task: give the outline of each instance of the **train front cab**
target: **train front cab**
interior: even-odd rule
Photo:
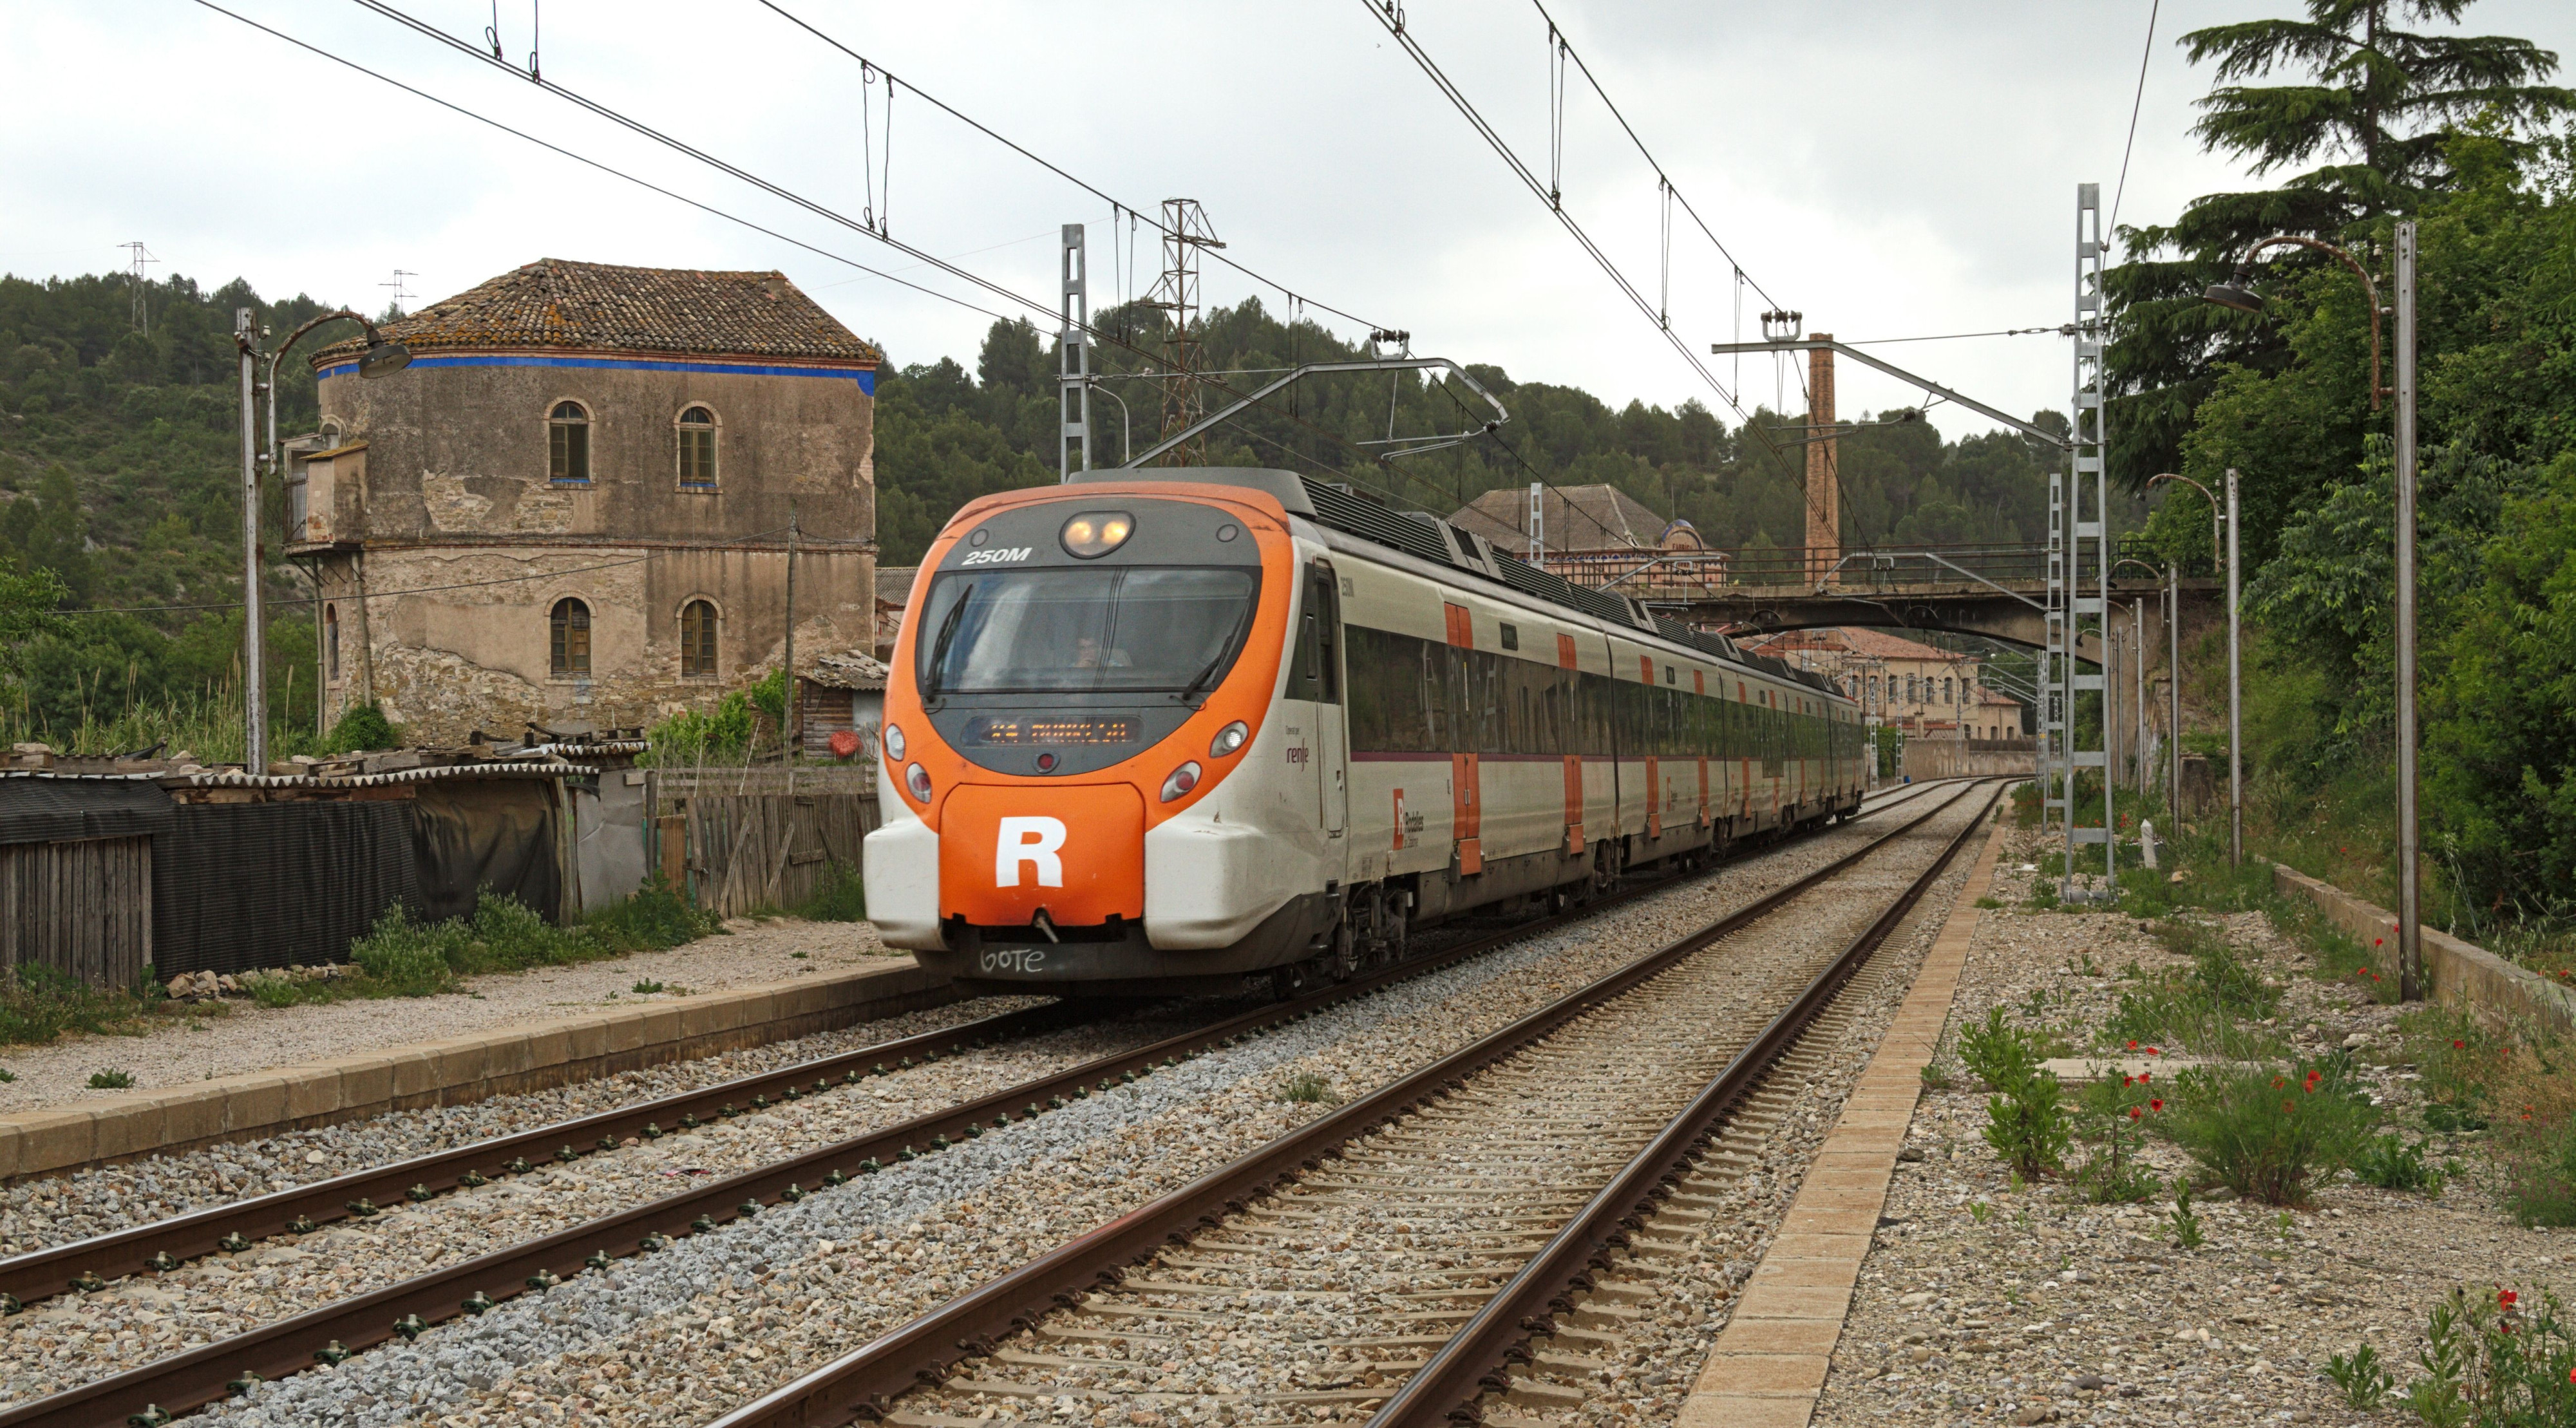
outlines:
[[[889,944],[913,950],[927,969],[975,986],[1102,995],[1212,990],[1315,957],[1341,921],[1340,842],[1348,812],[1333,564],[1318,546],[1297,540],[1279,498],[1256,487],[1111,480],[988,497],[961,510],[926,556],[893,658],[880,769],[884,825],[867,837],[864,871],[870,917]]]

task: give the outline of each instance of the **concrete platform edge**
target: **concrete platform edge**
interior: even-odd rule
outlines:
[[[297,1066],[272,1068],[185,1086],[163,1087],[0,1116],[0,1183],[354,1120],[400,1110],[455,1104],[593,1079],[841,1028],[957,1000],[957,993],[907,957],[863,970],[693,996],[682,1001],[590,1012]]]
[[[1981,914],[1974,904],[1988,892],[2005,836],[2006,820],[1998,819],[1887,1033],[1864,1069],[1844,1112],[1819,1153],[1832,1155],[1833,1175],[1809,1173],[1712,1349],[1677,1418],[1677,1428],[1806,1428],[1830,1374],[1831,1353],[1782,1354],[1779,1343],[1793,1330],[1814,1345],[1838,1344],[1859,1269],[1873,1242],[1875,1209],[1869,1233],[1790,1232],[1790,1226],[1821,1228],[1845,1220],[1856,1199],[1883,1205],[1902,1139],[1885,1128],[1900,1117],[1888,1100],[1902,1101],[1901,1120],[1909,1120],[1920,1089],[1920,1072],[1932,1057]],[[1787,1283],[1816,1286],[1784,1291]]]

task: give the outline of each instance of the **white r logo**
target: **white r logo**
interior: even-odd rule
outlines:
[[[1042,816],[1003,816],[999,821],[995,862],[995,882],[998,889],[1020,886],[1019,870],[1022,862],[1034,864],[1037,886],[1063,887],[1062,861],[1059,854],[1068,837],[1064,822],[1055,818]]]

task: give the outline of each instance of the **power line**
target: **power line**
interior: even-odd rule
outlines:
[[[2123,158],[2108,231],[2116,235],[2118,214],[2125,191],[2125,184],[2143,99],[2143,86],[2153,51],[2153,40],[2160,8],[2160,0],[2151,0],[2151,12],[2133,103],[2133,110],[2123,151]]]
[[[195,0],[201,6],[340,65],[594,169],[800,249],[1005,323],[1015,319],[970,301],[909,280],[667,188],[512,127],[239,14],[209,0]],[[1050,305],[1023,295],[750,174],[543,79],[528,74],[529,81],[640,134],[653,139],[918,260],[917,265],[933,267],[1022,306],[1025,311],[1049,311]],[[357,2],[514,76],[521,71],[374,0]],[[1157,355],[1087,323],[1083,330],[1095,340],[1152,361]],[[1315,426],[1290,413],[1282,418],[1368,458],[1374,455],[1336,433]],[[1202,373],[1191,377],[1232,398],[1249,401],[1247,395]],[[1281,416],[1275,409],[1253,401],[1253,408]],[[1386,496],[1396,494],[1349,476]]]
[[[2072,335],[2071,325],[2061,325],[1962,333],[1941,334],[1879,339],[1838,339],[1848,346],[1879,345],[1928,341],[2051,333],[2059,335]]]
[[[1544,183],[1419,44],[1404,23],[1397,0],[1359,0],[1370,13],[1534,195],[1540,199],[1573,239],[1702,380],[1733,410],[1787,478],[1804,485],[1803,473],[1790,471],[1784,455],[1765,430],[1751,420],[1738,401],[1648,299],[1563,206],[1553,186]],[[1811,509],[1821,509],[1812,492],[1806,498]],[[1839,492],[1839,469],[1832,474]],[[1550,20],[1551,39],[1558,37]]]
[[[904,80],[905,87],[918,98],[1122,213],[1138,217],[1169,237],[1171,232],[1147,211],[1115,197],[921,89],[918,84]],[[1367,329],[1382,330],[1387,325],[1373,322],[1314,299],[1219,253],[1210,254],[1216,261],[1303,305],[1319,308]],[[895,74],[772,0],[757,0],[763,6],[835,50],[886,77],[890,84],[897,80]]]

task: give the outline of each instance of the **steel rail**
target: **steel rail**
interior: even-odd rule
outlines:
[[[1508,1282],[1372,1415],[1369,1428],[1440,1428],[1473,1415],[1472,1405],[1488,1391],[1508,1391],[1507,1364],[1528,1359],[1527,1340],[1555,1331],[1554,1316],[1574,1313],[1573,1293],[1592,1287],[1591,1271],[1611,1267],[1610,1253],[1644,1227],[1647,1215],[1680,1185],[1685,1168],[1710,1141],[1714,1128],[1764,1077],[1944,873],[2001,796],[1999,789],[1910,886],[1745,1047]]]
[[[1948,799],[1851,852],[1724,917],[1585,986],[1124,1216],[1095,1228],[723,1416],[712,1428],[832,1428],[859,1419],[881,1419],[895,1398],[917,1386],[944,1382],[962,1357],[990,1354],[1001,1336],[1032,1327],[1052,1307],[1076,1305],[1091,1288],[1122,1283],[1128,1266],[1248,1208],[1252,1199],[1285,1178],[1316,1169],[1340,1147],[1417,1106],[1463,1086],[1469,1077],[1530,1045],[1585,1011],[1622,994],[1701,949],[1762,919],[1972,795],[1978,779]]]
[[[883,1072],[886,1064],[917,1056],[925,1060],[1080,1024],[1081,1014],[1062,1004],[1004,1013],[700,1088],[415,1157],[240,1201],[234,1201],[0,1260],[0,1314],[15,1314],[54,1295],[102,1289],[107,1282],[145,1271],[166,1271],[189,1261],[283,1233],[305,1233],[345,1219],[365,1219],[398,1202],[418,1203],[457,1188],[515,1173],[513,1164],[564,1163],[618,1147],[628,1137],[646,1138],[736,1114],[736,1102],[754,1111]],[[1659,880],[1621,893],[1637,896],[1664,884]],[[1908,799],[1883,801],[1872,814]]]
[[[47,1296],[102,1287],[104,1282],[147,1270],[169,1270],[186,1261],[283,1233],[306,1233],[338,1220],[373,1217],[384,1207],[425,1200],[483,1177],[498,1178],[543,1164],[567,1162],[617,1147],[628,1137],[648,1138],[737,1114],[737,1104],[752,1111],[883,1073],[887,1062],[926,1061],[987,1045],[987,1038],[1016,1039],[1080,1022],[1081,1015],[1058,1003],[1003,1013],[717,1084],[410,1158],[245,1200],[234,1201],[0,1260],[0,1311],[13,1314]]]
[[[803,1197],[807,1186],[832,1186],[1035,1114],[1217,1048],[1485,954],[1497,947],[1583,920],[1682,881],[1677,875],[1647,880],[1553,915],[1522,922],[1299,997],[1251,1010],[1139,1048],[1110,1055],[797,1156],[748,1170],[330,1304],[52,1395],[0,1410],[0,1428],[70,1428],[178,1413],[229,1397],[249,1382],[285,1377],[401,1335],[408,1338],[458,1314],[476,1314],[574,1275]],[[1865,816],[1914,801],[1945,785],[1931,783],[1862,811]],[[1786,888],[1753,905],[1768,908],[1785,895]],[[1899,829],[1864,846],[1864,852],[1905,830]],[[965,1034],[970,1024],[931,1037]]]
[[[1081,1013],[1060,1004],[1014,1011],[445,1150],[0,1259],[0,1314],[15,1314],[54,1295],[97,1290],[110,1281],[146,1271],[164,1272],[192,1260],[285,1233],[307,1233],[345,1219],[364,1219],[399,1202],[418,1203],[455,1189],[516,1173],[514,1163],[532,1169],[618,1148],[626,1137],[646,1138],[736,1114],[736,1104],[754,1111],[884,1072],[886,1064],[920,1056],[925,1062],[996,1041],[1038,1035],[1081,1023]],[[1623,900],[1665,885],[1659,878],[1617,894]],[[1897,797],[1864,812],[1875,813],[1909,800]]]

